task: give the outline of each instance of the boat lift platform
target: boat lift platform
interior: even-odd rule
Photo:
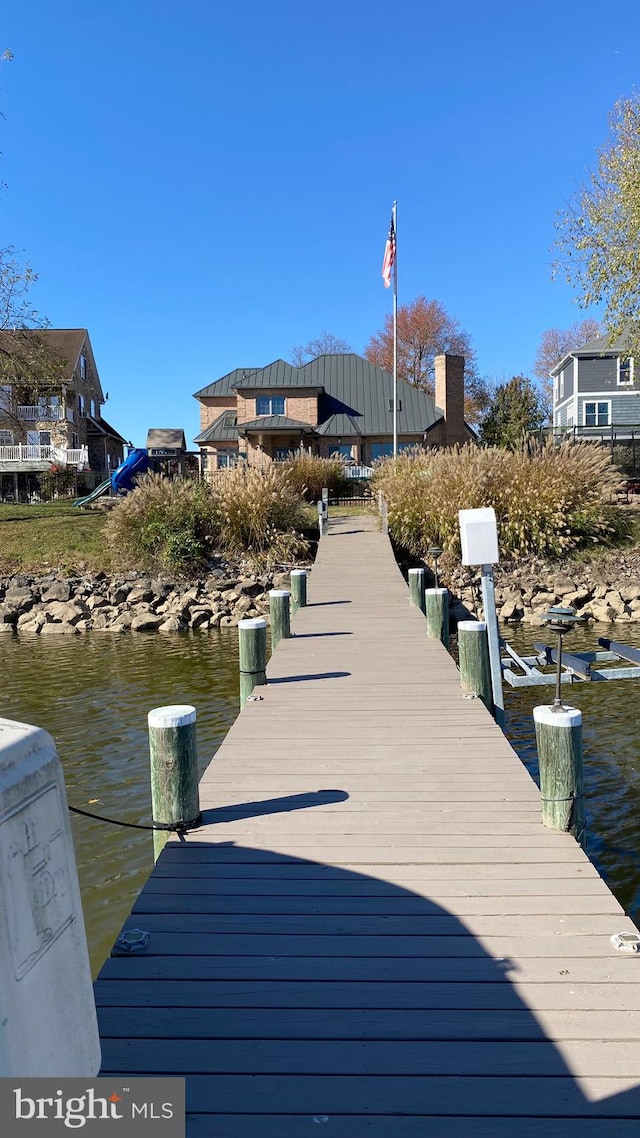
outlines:
[[[590,681],[604,681],[630,679],[640,679],[640,649],[602,637],[597,640],[601,650],[576,653],[568,653],[563,650],[561,660],[562,671],[560,683],[572,683]],[[500,637],[500,647],[507,655],[501,659],[503,677],[513,688],[557,684],[557,650],[543,643],[534,642],[535,655],[520,656],[504,639]],[[549,671],[543,671],[544,667],[554,669]]]

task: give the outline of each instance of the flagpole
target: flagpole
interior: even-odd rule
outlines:
[[[398,421],[397,378],[397,257],[397,204],[394,200],[392,211],[392,215],[395,238],[395,253],[393,267],[393,457],[396,458],[398,445]]]

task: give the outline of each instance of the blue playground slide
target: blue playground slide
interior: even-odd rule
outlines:
[[[138,475],[144,473],[148,468],[148,451],[144,448],[132,448],[127,457],[112,473],[109,478],[100,484],[88,495],[75,501],[74,506],[81,507],[91,503],[103,495],[111,491],[115,494],[123,494],[133,489],[135,480]]]

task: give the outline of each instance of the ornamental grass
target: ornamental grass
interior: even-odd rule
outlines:
[[[320,501],[323,488],[328,488],[331,496],[339,497],[347,493],[350,482],[343,476],[344,462],[340,459],[333,459],[305,454],[297,454],[283,463],[283,468],[286,472],[290,486],[309,502]]]
[[[113,509],[105,525],[105,537],[113,550],[113,564],[195,577],[205,571],[214,555],[246,560],[258,567],[269,568],[277,564],[288,563],[307,555],[310,546],[300,531],[309,523],[304,504],[282,468],[274,466],[265,470],[241,467],[228,471],[214,486],[188,479],[169,480],[154,472],[141,476],[136,487]]]
[[[630,534],[628,515],[612,502],[622,479],[606,448],[589,441],[552,446],[534,444],[518,452],[497,448],[481,448],[472,444],[448,450],[402,452],[396,459],[385,459],[375,468],[374,488],[383,492],[387,502],[390,533],[398,543],[415,556],[423,557],[430,546],[437,545],[458,559],[460,555],[458,510],[492,506],[496,511],[501,555],[505,558],[530,556],[561,557],[591,544],[613,544]]]

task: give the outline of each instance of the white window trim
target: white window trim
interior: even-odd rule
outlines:
[[[261,396],[256,396],[256,417],[261,417],[277,415],[281,415],[286,416],[286,408],[287,402],[285,397],[277,395],[273,396],[259,395]],[[270,410],[265,412],[259,412],[257,404],[260,399],[269,399]],[[273,399],[283,399],[283,411],[274,412],[272,409],[272,405]]]
[[[631,387],[634,383],[634,357],[627,357],[617,356],[617,385],[623,387]],[[629,358],[630,368],[630,378],[627,380],[621,380],[620,376],[621,366],[623,359]]]
[[[608,428],[612,426],[611,415],[611,399],[597,398],[591,398],[583,400],[582,411],[582,426],[588,429],[593,430]],[[598,415],[597,406],[606,402],[608,409],[607,414],[608,422],[605,424],[596,424],[592,426],[586,424],[586,406],[589,404],[594,404],[596,408],[596,419]]]

